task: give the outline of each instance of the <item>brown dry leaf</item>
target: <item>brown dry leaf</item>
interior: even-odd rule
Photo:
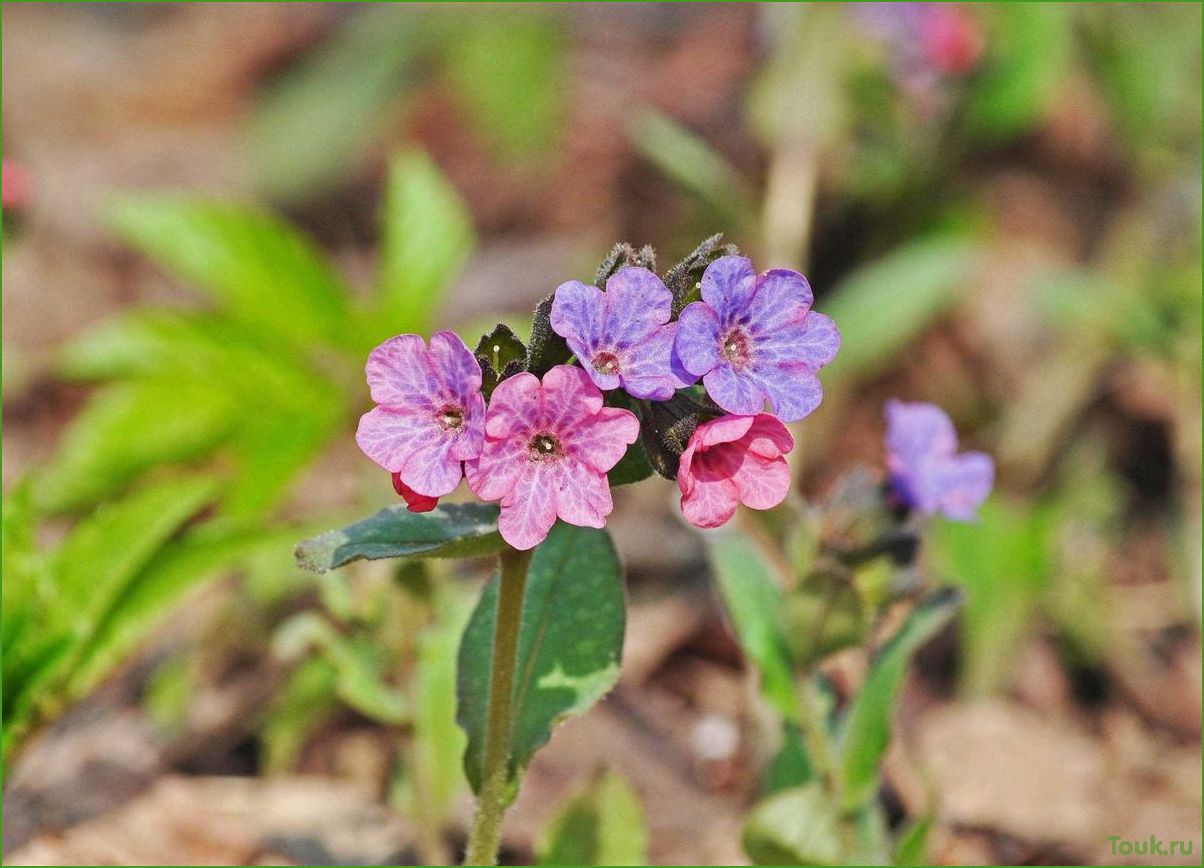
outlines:
[[[934,712],[921,725],[918,737],[920,759],[933,778],[939,798],[938,812],[943,821],[964,826],[992,829],[1026,840],[1094,846],[1106,835],[1103,795],[1109,783],[1104,753],[1095,741],[1073,726],[1051,721],[1030,710],[998,699],[950,706]]]
[[[317,778],[285,778],[267,781],[244,778],[169,778],[161,779],[152,789],[123,807],[80,824],[59,835],[43,835],[5,859],[12,865],[84,865],[107,864],[148,865],[290,864],[411,864],[413,833],[407,822],[348,786]]]

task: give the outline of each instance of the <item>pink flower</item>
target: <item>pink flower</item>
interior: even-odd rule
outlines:
[[[420,513],[432,511],[438,504],[439,498],[422,495],[414,491],[402,481],[399,473],[392,473],[393,486],[396,493],[404,499],[410,512]]]
[[[681,456],[677,480],[682,495],[681,506],[684,517],[697,527],[710,528],[721,526],[733,516],[739,502],[753,509],[770,509],[783,501],[790,487],[790,471],[783,456],[793,449],[793,438],[783,423],[773,415],[763,413],[753,416],[728,415],[698,425]]]
[[[372,397],[378,406],[362,416],[356,436],[357,443],[368,457],[395,475],[397,483],[414,494],[426,498],[437,498],[452,492],[463,478],[462,463],[480,454],[484,437],[485,402],[480,390],[482,381],[480,365],[462,340],[452,332],[440,331],[431,337],[429,350],[420,335],[409,334],[394,337],[372,350],[365,369]],[[412,511],[425,511],[408,498]]]
[[[466,466],[470,488],[484,500],[500,500],[499,530],[505,542],[517,549],[528,550],[542,542],[557,518],[579,526],[602,528],[613,504],[606,473],[618,462],[639,434],[639,420],[628,410],[604,407],[602,394],[581,368],[559,365],[548,371],[541,381],[531,373],[519,373],[501,382],[492,394],[485,422],[485,442],[479,458]]]

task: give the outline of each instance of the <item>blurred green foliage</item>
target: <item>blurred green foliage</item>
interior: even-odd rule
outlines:
[[[536,7],[502,11],[479,9],[470,14],[436,5],[380,4],[354,10],[316,50],[300,59],[262,91],[251,119],[249,145],[263,192],[278,201],[305,201],[330,191],[357,171],[366,152],[404,118],[418,81],[431,75],[446,82],[468,125],[486,141],[505,165],[528,167],[553,150],[559,139],[565,111],[565,34],[557,13]]]

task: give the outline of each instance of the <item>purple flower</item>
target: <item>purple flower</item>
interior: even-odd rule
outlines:
[[[603,396],[581,368],[558,364],[540,379],[525,371],[502,381],[492,394],[485,424],[486,439],[478,459],[468,462],[466,469],[470,488],[483,500],[500,500],[499,533],[514,548],[528,550],[542,542],[558,517],[569,524],[601,528],[614,506],[606,474],[622,458],[628,446],[639,437],[639,420],[630,411],[603,406]]]
[[[775,414],[788,423],[804,419],[822,402],[822,388],[815,373],[834,358],[840,344],[840,333],[830,318],[810,310],[814,298],[806,277],[792,270],[776,269],[757,275],[747,257],[727,256],[718,259],[705,270],[701,283],[702,300],[686,307],[679,318],[675,349],[681,364],[691,374],[702,377],[708,394],[721,408],[735,415],[757,415],[768,399]]]
[[[608,278],[605,292],[579,281],[569,281],[557,287],[550,315],[551,328],[564,338],[593,383],[602,390],[622,388],[634,397],[662,401],[670,399],[676,389],[693,384],[697,380],[674,363],[673,348],[677,325],[670,322],[672,295],[659,278],[647,269],[627,266]]]
[[[420,335],[409,334],[393,337],[372,351],[365,367],[372,398],[379,405],[362,416],[356,435],[357,443],[367,456],[390,472],[411,492],[431,499],[451,493],[462,479],[462,462],[480,455],[484,438],[485,402],[481,392],[482,375],[478,362],[458,335],[444,330],[431,337],[429,350]]]
[[[958,440],[951,420],[941,408],[929,403],[907,403],[891,400],[886,403],[887,430],[885,439],[891,491],[904,505],[926,515],[940,512],[950,519],[962,521],[975,521],[977,509],[989,495],[994,479],[994,464],[990,456],[980,452],[957,454]]]

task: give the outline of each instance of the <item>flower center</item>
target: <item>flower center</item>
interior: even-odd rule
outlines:
[[[462,408],[452,405],[444,405],[436,414],[436,420],[441,429],[448,432],[457,432],[462,428],[464,419],[464,413]]]
[[[730,330],[722,340],[722,355],[735,366],[739,368],[747,364],[749,360],[749,345],[747,335],[739,328]]]
[[[534,435],[529,444],[530,456],[532,460],[541,462],[555,460],[563,455],[563,450],[559,440],[551,434],[545,432]]]
[[[592,361],[593,366],[598,373],[607,374],[617,374],[620,366],[618,357],[612,353],[607,351],[603,351],[596,354]]]

